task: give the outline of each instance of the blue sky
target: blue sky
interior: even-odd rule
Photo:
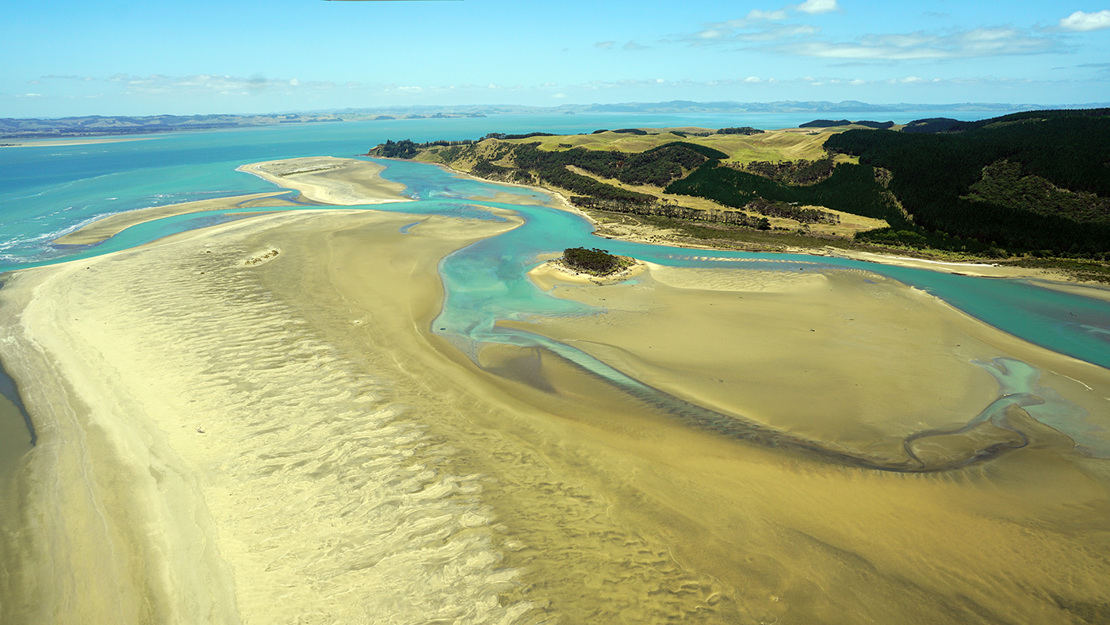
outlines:
[[[629,2],[598,0],[339,1],[311,0],[83,1],[47,0],[8,4],[0,50],[0,117],[55,117],[67,115],[253,113],[401,105],[616,103],[681,99],[707,101],[858,100],[873,103],[923,103],[990,102],[1054,105],[1110,102],[1110,0],[1011,1],[945,0],[896,2],[863,0]]]

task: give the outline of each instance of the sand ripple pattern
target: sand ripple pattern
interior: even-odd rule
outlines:
[[[221,555],[233,567],[237,599],[244,622],[333,623],[512,623],[530,608],[526,601],[502,605],[501,597],[518,576],[491,546],[491,510],[480,501],[481,487],[479,475],[454,475],[444,468],[449,449],[430,438],[409,412],[390,397],[390,382],[355,370],[327,344],[313,337],[305,323],[258,285],[252,269],[242,265],[250,250],[227,248],[183,259],[171,244],[146,251],[147,271],[113,271],[117,262],[100,263],[86,273],[88,308],[95,311],[97,301],[129,301],[105,322],[119,327],[106,354],[144,372],[140,403],[165,407],[177,420],[158,423],[187,463],[209,468],[204,488],[218,530]]]

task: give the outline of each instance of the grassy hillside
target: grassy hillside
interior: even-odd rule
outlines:
[[[479,141],[423,144],[390,141],[374,149],[377,155],[407,157],[444,164],[488,179],[541,185],[563,191],[575,205],[587,209],[720,223],[757,229],[808,229],[831,236],[848,236],[886,223],[856,216],[883,217],[885,194],[868,168],[848,163],[849,158],[831,159],[820,146],[831,133],[810,131],[759,131],[748,128],[731,128],[718,132],[701,129],[630,129],[604,130],[585,135],[559,136],[536,133],[518,136],[491,135]],[[720,193],[720,185],[705,180],[738,176],[753,182],[742,194]],[[685,179],[696,179],[703,184],[682,184]],[[809,191],[790,191],[811,184]],[[816,160],[797,160],[804,155]]]
[[[601,130],[582,135],[491,135],[479,141],[384,144],[373,153],[441,163],[490,179],[541,185],[560,190],[581,208],[736,225],[762,229],[809,231],[874,243],[997,256],[1010,254],[1105,259],[1110,251],[1110,110],[1028,112],[973,122],[939,119],[919,120],[902,127],[863,123],[829,126],[843,121],[814,122],[817,127],[763,132],[748,128],[714,130],[691,128]],[[853,216],[851,225],[841,223],[844,215]]]
[[[746,163],[754,161],[790,161],[802,159],[816,160],[825,156],[823,142],[834,133],[818,129],[799,130],[795,129],[767,131],[749,135],[741,134],[722,133],[702,128],[680,129],[646,129],[646,134],[641,135],[615,132],[610,130],[583,135],[539,136],[531,138],[511,139],[506,142],[519,144],[536,143],[539,150],[554,151],[578,147],[591,150],[632,152],[642,152],[671,142],[680,141],[706,146],[727,154],[725,162]]]

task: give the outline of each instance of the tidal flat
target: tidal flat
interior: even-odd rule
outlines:
[[[27,498],[4,540],[3,622],[314,623],[866,623],[1099,623],[1110,619],[1110,471],[1105,448],[1109,371],[1022,341],[898,281],[864,270],[667,267],[656,265],[624,282],[602,286],[547,279],[541,286],[569,307],[566,315],[525,315],[496,325],[571,347],[671,398],[746,422],[834,453],[731,436],[693,423],[672,404],[635,393],[539,344],[462,343],[438,325],[445,298],[444,259],[473,244],[519,229],[524,219],[503,210],[497,220],[396,211],[284,211],[179,234],[129,251],[14,273],[0,292],[0,352],[39,428],[39,444],[5,476]],[[890,470],[837,462],[837,454],[907,463],[907,453],[937,462],[926,470]],[[1001,398],[1021,393],[1039,399],[1008,405],[973,432],[963,429]]]

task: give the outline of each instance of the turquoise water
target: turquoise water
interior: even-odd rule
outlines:
[[[272,190],[271,184],[234,170],[240,164],[274,159],[326,155],[345,157],[366,152],[371,147],[388,139],[408,138],[415,141],[476,139],[490,132],[523,133],[539,130],[554,133],[587,133],[597,129],[642,126],[750,126],[768,128],[795,126],[813,118],[813,113],[731,115],[637,115],[615,114],[566,115],[494,115],[486,118],[398,120],[277,126],[230,131],[150,135],[142,141],[88,145],[0,148],[0,271],[67,256],[75,250],[55,248],[50,242],[62,234],[104,215],[153,206]],[[903,122],[940,113],[870,113],[868,117]],[[955,112],[944,114],[961,119],[977,119],[973,113]],[[827,114],[821,116],[859,118],[859,114]]]
[[[515,211],[526,220],[522,226],[453,253],[440,266],[445,286],[445,305],[432,328],[472,357],[483,342],[545,347],[636,395],[653,392],[626,375],[569,347],[529,333],[497,326],[497,320],[591,312],[586,306],[547,295],[532,285],[524,273],[539,262],[537,256],[576,246],[596,247],[666,265],[758,269],[767,271],[865,269],[930,292],[959,309],[1020,338],[1104,367],[1110,367],[1110,303],[1043,288],[1026,281],[985,279],[839,259],[799,255],[716,252],[693,251],[593,237],[589,223],[570,213],[539,206],[484,202],[471,199],[506,192],[531,200],[545,195],[532,190],[460,179],[434,166],[378,160],[388,167],[383,176],[405,184],[409,195],[420,201],[367,208],[478,219],[500,219],[482,208],[493,207]],[[0,149],[0,272],[130,248],[171,234],[235,218],[218,211],[173,217],[135,226],[96,246],[56,246],[51,240],[96,218],[121,211],[193,200],[275,190],[269,183],[234,170],[244,163],[300,156],[353,156],[390,137],[419,140],[476,138],[488,132],[588,132],[596,128],[691,125],[759,125],[758,120],[702,116],[515,116],[482,119],[418,120],[308,125],[206,133],[155,136],[143,141],[64,147],[58,146]],[[1074,418],[1074,409],[1050,402],[1037,408],[1041,421],[1062,423]],[[778,119],[764,127],[795,125],[812,114],[796,119]],[[1027,376],[1022,392],[1033,393],[1036,380]]]

